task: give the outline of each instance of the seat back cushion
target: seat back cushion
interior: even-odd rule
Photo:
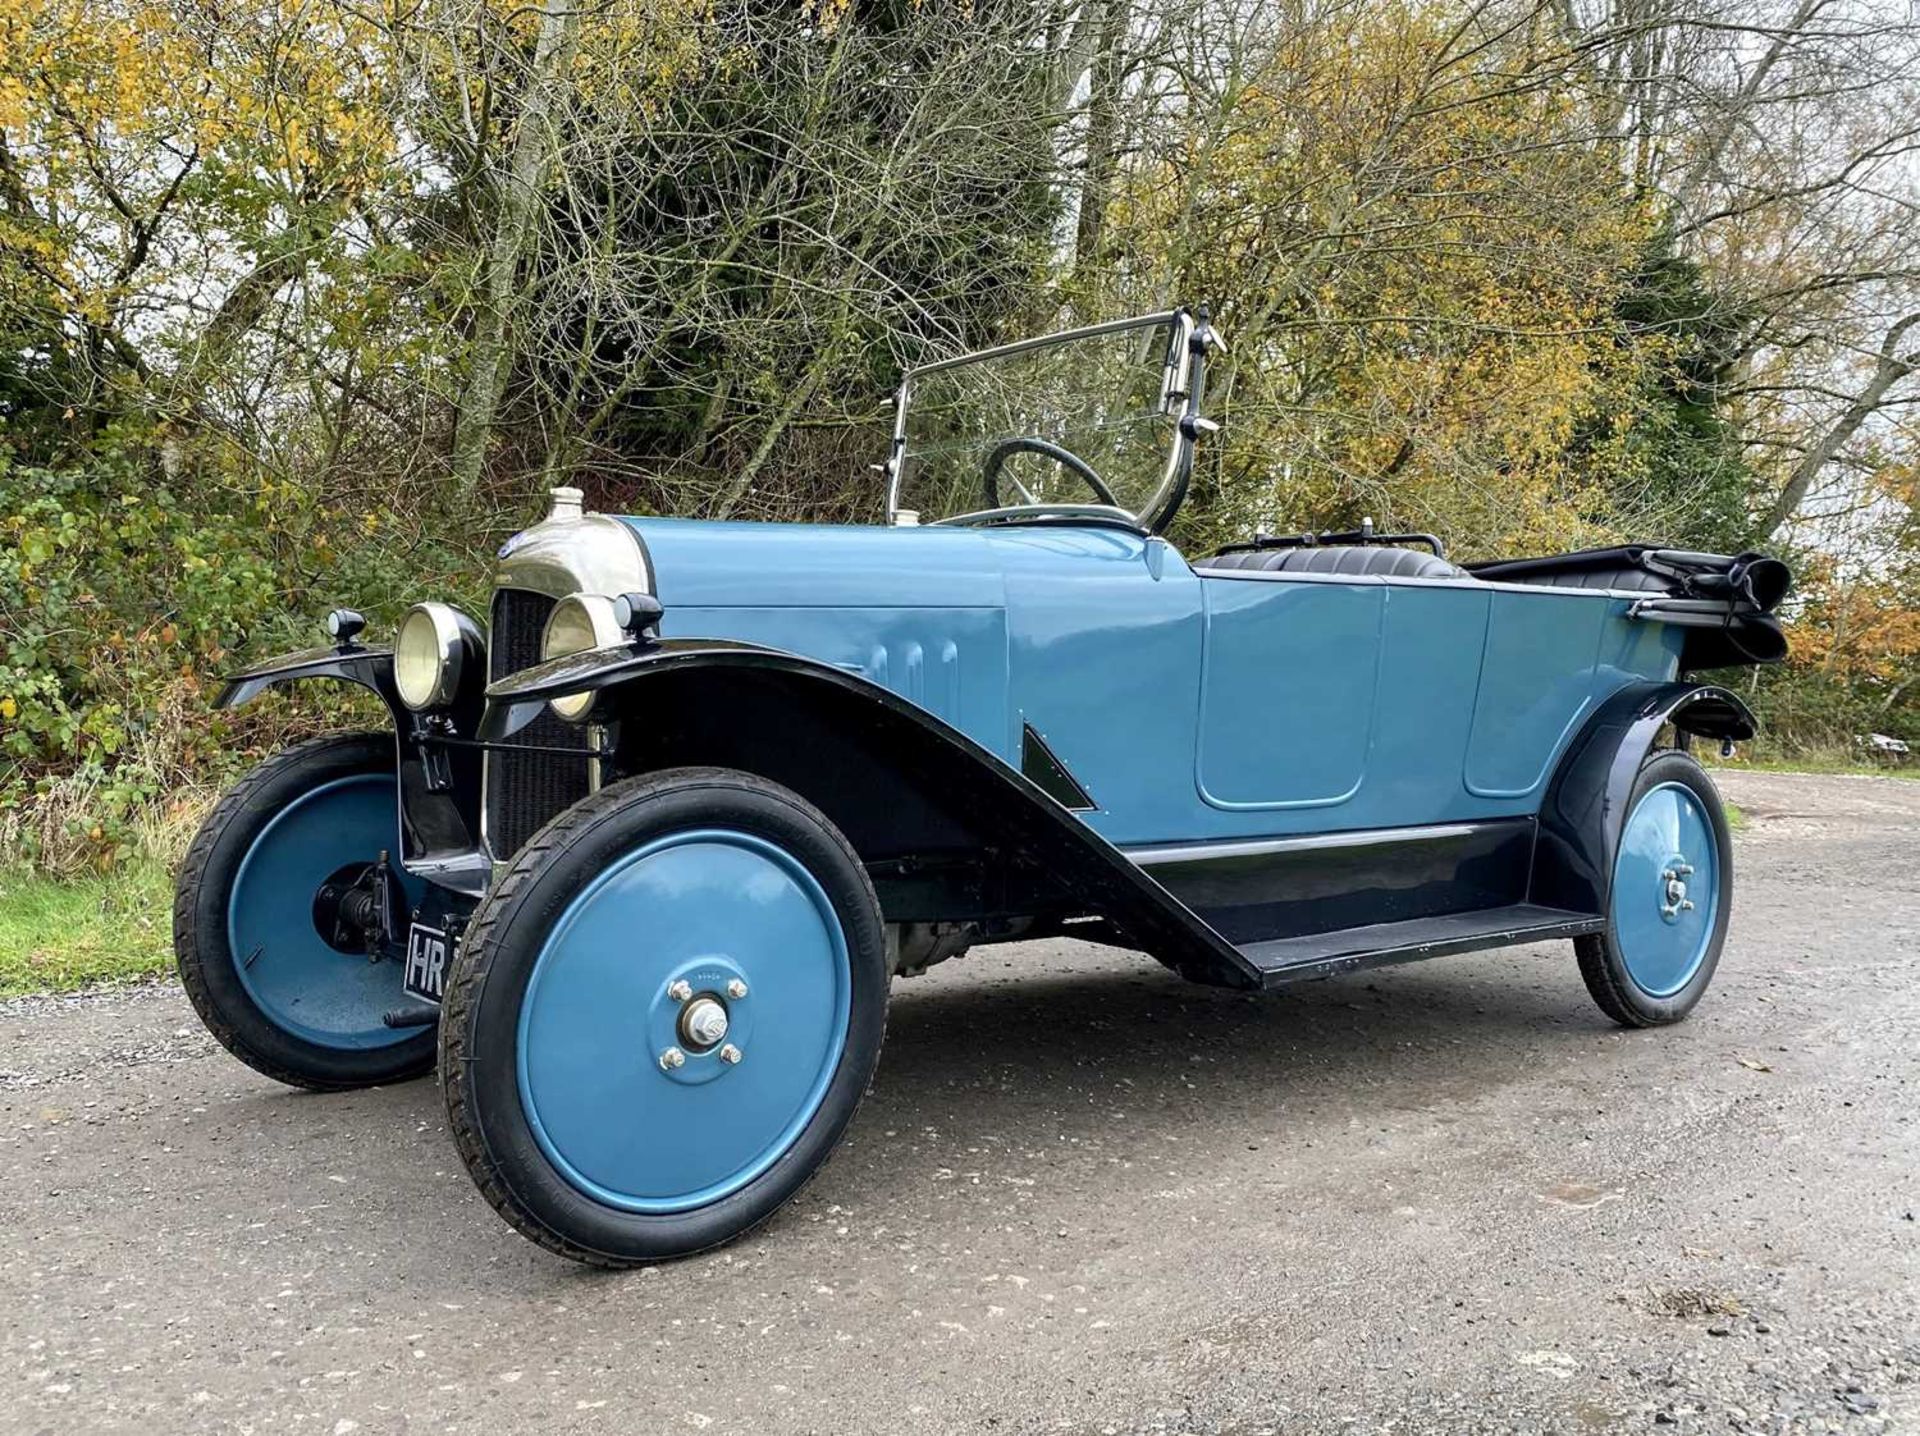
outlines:
[[[1291,547],[1277,547],[1216,554],[1193,565],[1197,571],[1250,571],[1434,579],[1462,579],[1472,577],[1466,571],[1431,553],[1402,548],[1372,545],[1319,545]]]

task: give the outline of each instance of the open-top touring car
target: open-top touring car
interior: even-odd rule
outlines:
[[[617,1266],[691,1252],[732,1238],[773,1214],[828,1157],[874,1073],[892,978],[988,943],[1061,934],[1143,950],[1190,980],[1247,989],[1489,945],[1571,938],[1590,993],[1617,1022],[1644,1027],[1683,1018],[1713,978],[1731,907],[1731,854],[1721,802],[1687,745],[1750,737],[1754,720],[1737,696],[1688,672],[1781,656],[1774,610],[1789,580],[1776,560],[1629,547],[1460,568],[1431,535],[1265,535],[1189,561],[1162,536],[1187,490],[1214,334],[1204,317],[1176,311],[1006,346],[909,371],[900,388],[883,526],[773,525],[588,515],[573,490],[501,549],[487,627],[439,602],[411,608],[388,649],[363,642],[358,614],[336,610],[329,643],[230,678],[222,706],[296,679],[345,679],[384,699],[394,731],[321,738],[273,756],[222,798],[193,845],[179,883],[175,934],[185,988],[219,1040],[260,1072],[303,1087],[341,1088],[440,1071],[458,1149],[491,1204],[534,1241],[581,1260]]]

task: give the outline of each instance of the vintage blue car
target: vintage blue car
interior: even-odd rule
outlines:
[[[1221,343],[1204,316],[1181,310],[1016,344],[909,371],[899,392],[883,526],[781,525],[602,516],[556,489],[551,514],[501,548],[488,625],[438,602],[409,610],[390,649],[363,643],[351,609],[330,616],[331,643],[233,676],[218,701],[232,707],[277,683],[326,677],[367,686],[385,700],[395,731],[324,737],[273,756],[222,798],[195,841],[179,882],[175,935],[184,985],[211,1031],[245,1063],[295,1086],[333,1090],[440,1071],[456,1144],[482,1193],[519,1231],[564,1256],[616,1267],[690,1253],[736,1237],[771,1216],[828,1157],[875,1073],[892,979],[989,943],[1063,935],[1143,951],[1192,981],[1250,990],[1491,945],[1571,938],[1592,997],[1616,1022],[1645,1027],[1682,1019],[1711,982],[1729,920],[1732,857],[1723,806],[1688,744],[1750,737],[1754,720],[1737,695],[1686,673],[1782,656],[1774,610],[1789,580],[1776,560],[1630,547],[1461,568],[1433,536],[1351,533],[1261,537],[1192,559],[1165,540],[1203,437],[1204,370]]]

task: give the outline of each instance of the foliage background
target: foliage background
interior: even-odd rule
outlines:
[[[589,9],[479,1],[0,0],[0,856],[61,872],[109,866],[261,747],[342,716],[337,696],[280,698],[232,719],[205,712],[208,678],[243,656],[307,643],[324,608],[348,600],[384,621],[421,595],[482,600],[490,551],[564,481],[604,509],[742,517],[874,519],[891,382],[901,366],[1045,327],[1206,300],[1234,347],[1214,376],[1212,443],[1177,538],[1191,552],[1253,530],[1377,523],[1438,531],[1469,559],[1631,539],[1790,552],[1802,572],[1790,663],[1745,674],[1778,751],[1848,748],[1869,731],[1920,741],[1920,496],[1913,405],[1920,391],[1919,42],[1909,10],[1888,0],[1553,0],[895,0],[610,0]]]

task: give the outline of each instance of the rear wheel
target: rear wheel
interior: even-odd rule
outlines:
[[[221,798],[191,843],[175,889],[174,926],[177,965],[185,990],[208,1029],[227,1049],[255,1070],[290,1085],[320,1090],[346,1089],[414,1077],[429,1071],[436,1055],[431,1031],[389,1028],[382,1018],[402,1001],[403,963],[334,946],[315,910],[320,889],[400,849],[395,744],[391,734],[362,733],[326,737],[293,747],[265,760]],[[417,881],[401,878],[410,900],[420,897]]]
[[[1606,930],[1576,940],[1580,969],[1591,995],[1606,1014],[1625,1026],[1645,1027],[1675,1023],[1690,1013],[1711,983],[1723,946],[1732,898],[1732,850],[1724,807],[1710,778],[1693,759],[1677,751],[1652,754],[1636,779],[1615,858]]]
[[[837,1145],[872,1077],[883,1036],[889,979],[884,928],[866,871],[842,834],[799,796],[743,772],[686,768],[615,784],[572,807],[526,843],[470,925],[449,985],[441,1039],[443,1080],[456,1144],[483,1193],[512,1225],[542,1246],[577,1260],[618,1267],[688,1254],[735,1238],[768,1218],[803,1185]]]

